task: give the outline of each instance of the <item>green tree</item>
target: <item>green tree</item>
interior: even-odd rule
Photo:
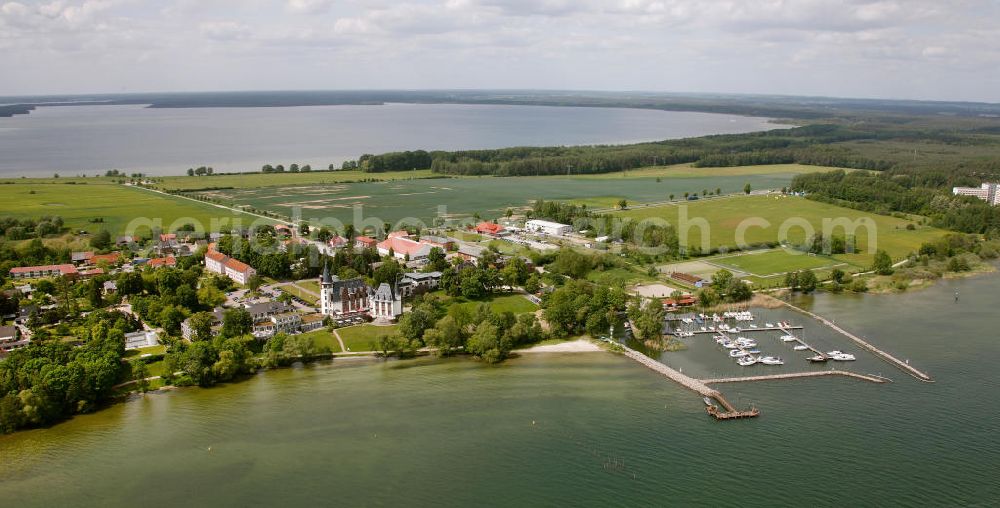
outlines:
[[[891,275],[894,271],[892,267],[892,260],[886,251],[879,249],[874,256],[873,269],[878,275]]]
[[[477,356],[488,363],[497,363],[505,359],[509,354],[511,347],[509,340],[504,336],[496,326],[488,321],[484,321],[477,326],[475,331],[468,340],[467,345],[467,350],[472,354]]]
[[[253,323],[252,316],[244,308],[236,308],[226,310],[223,315],[223,322],[221,330],[221,334],[226,337],[239,337],[250,333],[252,329]]]
[[[205,312],[199,312],[192,315],[188,320],[188,325],[192,332],[191,340],[207,341],[212,339],[212,330],[211,330],[214,319],[211,313]]]
[[[620,199],[617,204],[619,209],[621,210],[625,210],[627,208],[628,204],[626,199]]]
[[[752,189],[750,183],[746,183],[743,189],[744,193],[748,195],[750,194]]]
[[[109,232],[105,229],[101,229],[92,236],[90,240],[90,246],[97,250],[103,250],[109,248],[111,245],[111,236]]]
[[[801,291],[805,293],[810,293],[816,290],[818,282],[815,273],[810,270],[802,270],[798,276],[798,280]]]
[[[638,337],[643,340],[652,340],[662,338],[662,332],[665,313],[662,303],[656,299],[651,299],[642,304],[641,312],[638,318],[634,323]]]

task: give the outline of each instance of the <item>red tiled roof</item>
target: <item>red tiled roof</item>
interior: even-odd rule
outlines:
[[[387,236],[389,237],[387,238],[409,237],[409,233],[408,232],[404,230],[399,231],[390,232]]]
[[[363,244],[367,246],[372,246],[376,245],[377,241],[375,239],[365,236],[355,236],[355,242]]]
[[[79,274],[86,277],[87,276],[103,275],[106,272],[101,268],[93,268],[95,269],[91,269],[79,272]]]
[[[697,283],[703,281],[701,277],[681,272],[673,272],[671,275],[672,278],[683,281],[691,283]]]
[[[121,258],[121,254],[118,252],[113,252],[108,254],[95,255],[91,257],[91,262],[96,263],[103,261],[112,264],[117,263]]]
[[[238,260],[230,258],[229,260],[224,263],[226,267],[237,271],[243,273],[245,273],[252,268],[251,266]]]
[[[59,265],[47,265],[23,267],[15,267],[10,270],[10,274],[25,273],[29,273],[39,271],[59,271],[64,275],[79,273],[76,267],[71,264],[61,264]]]
[[[477,232],[482,233],[494,235],[504,230],[504,227],[498,224],[491,223],[487,222],[483,222],[478,224],[475,228]]]
[[[404,237],[391,237],[378,244],[378,248],[381,249],[387,250],[391,249],[394,253],[403,255],[407,254],[414,255],[427,247],[423,244]]]
[[[154,258],[149,260],[147,264],[152,267],[167,266],[176,266],[176,258],[172,256],[169,256],[164,258]]]
[[[175,240],[177,236],[176,234],[172,233],[169,233],[165,234],[160,234],[160,240],[162,241]]]
[[[211,250],[206,251],[205,256],[207,258],[222,263],[227,259],[227,256],[217,251],[209,249]]]

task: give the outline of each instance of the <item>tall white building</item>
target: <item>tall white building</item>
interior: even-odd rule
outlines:
[[[973,196],[985,201],[992,205],[1000,205],[1000,183],[983,183],[980,188],[970,187],[953,187],[953,195]]]

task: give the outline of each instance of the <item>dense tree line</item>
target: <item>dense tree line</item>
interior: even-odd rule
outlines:
[[[20,218],[5,216],[0,218],[0,236],[4,236],[8,240],[23,240],[31,238],[40,238],[61,233],[64,227],[64,221],[62,217],[56,216],[43,216],[36,219],[32,218]]]
[[[846,141],[890,138],[904,133],[889,129],[868,129],[832,124],[822,124],[744,134],[714,136],[627,145],[605,145],[558,147],[518,147],[482,150],[396,152],[378,155],[365,154],[358,162],[357,167],[364,171],[373,172],[410,169],[429,169],[442,174],[515,176],[605,173],[661,164],[693,163],[697,166],[727,166],[752,164],[799,163],[870,169],[888,169],[892,163],[866,157],[847,149],[830,145]]]
[[[60,421],[75,414],[92,411],[112,396],[112,388],[127,367],[122,361],[125,346],[124,335],[131,327],[128,319],[108,319],[104,313],[94,313],[87,321],[82,346],[76,347],[58,340],[32,341],[27,347],[10,352],[0,364],[0,432],[12,432],[18,429],[46,425]]]
[[[879,173],[833,171],[829,172],[798,175],[793,180],[791,190],[805,192],[813,199],[877,213],[901,212],[929,216],[932,225],[943,228],[968,233],[984,233],[1000,230],[1000,207],[991,206],[984,201],[971,197],[953,196],[946,187],[942,189],[939,185],[948,185],[949,180],[939,180],[939,175],[918,173],[900,174],[891,172]]]

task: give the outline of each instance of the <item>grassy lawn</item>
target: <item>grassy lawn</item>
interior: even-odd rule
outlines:
[[[295,284],[301,287],[318,294],[320,291],[320,287],[319,283],[315,280],[311,279],[296,281]]]
[[[166,353],[166,345],[159,344],[155,346],[146,347],[133,350],[126,351],[125,358],[131,359],[140,357],[141,355],[148,354],[157,355]]]
[[[619,216],[637,219],[657,218],[665,220],[676,227],[681,226],[679,218],[682,210],[686,210],[689,225],[702,218],[709,224],[708,236],[711,247],[736,246],[736,230],[747,218],[768,222],[759,227],[755,225],[744,230],[744,241],[751,244],[777,241],[783,225],[788,226],[786,240],[797,244],[806,242],[807,234],[798,224],[808,224],[816,232],[822,232],[823,219],[856,221],[860,219],[874,223],[875,241],[869,253],[869,229],[861,226],[855,232],[859,254],[835,255],[835,259],[865,267],[871,263],[875,248],[884,249],[896,260],[919,249],[920,245],[944,234],[944,230],[918,225],[915,230],[907,230],[906,225],[914,223],[908,220],[873,214],[790,196],[769,196],[759,195],[667,205],[617,212]],[[688,230],[688,245],[701,245],[702,228],[695,226]],[[833,229],[834,234],[844,235],[844,227]]]
[[[477,233],[470,232],[466,231],[454,231],[448,233],[448,237],[449,236],[456,238],[463,241],[472,242],[477,242],[481,241],[485,239],[485,237]]]
[[[347,348],[351,351],[373,351],[373,345],[379,337],[386,335],[392,335],[396,333],[397,325],[385,326],[378,326],[367,324],[337,329],[337,331]]]
[[[301,288],[297,287],[293,284],[288,284],[280,287],[281,290],[299,298],[313,306],[317,304],[318,300],[315,296],[304,291]]]
[[[225,187],[241,188],[269,187],[295,185],[311,185],[333,183],[351,182],[367,179],[392,180],[414,178],[426,178],[433,175],[430,170],[422,170],[376,173],[368,173],[356,171],[317,171],[301,173],[273,173],[223,174],[206,177],[172,176],[157,178],[157,182],[154,186],[162,190],[184,190]]]
[[[792,271],[828,268],[842,263],[829,257],[787,252],[781,249],[751,253],[735,256],[712,259],[708,261],[733,270],[744,272],[761,277],[766,277]]]
[[[517,314],[535,312],[539,307],[527,299],[523,295],[517,294],[505,294],[503,295],[492,295],[482,300],[469,300],[462,297],[451,298],[446,303],[449,305],[459,305],[467,308],[471,311],[476,309],[478,305],[486,303],[490,305],[492,311],[497,312],[511,312]]]
[[[36,180],[27,179],[7,185],[0,185],[0,215],[22,218],[37,218],[44,215],[57,215],[63,218],[67,227],[74,231],[85,230],[92,233],[105,228],[114,235],[123,234],[131,221],[138,218],[136,234],[149,234],[149,225],[159,226],[164,230],[173,230],[183,224],[192,222],[205,228],[210,228],[214,220],[229,224],[237,218],[246,226],[255,221],[255,217],[218,208],[211,205],[163,195],[115,184],[101,183],[96,179],[91,183],[70,185],[65,183],[34,183]],[[101,223],[90,222],[95,219],[104,219]]]
[[[317,348],[327,347],[332,353],[341,352],[341,348],[339,343],[332,333],[325,328],[301,334],[304,337],[311,338]]]

